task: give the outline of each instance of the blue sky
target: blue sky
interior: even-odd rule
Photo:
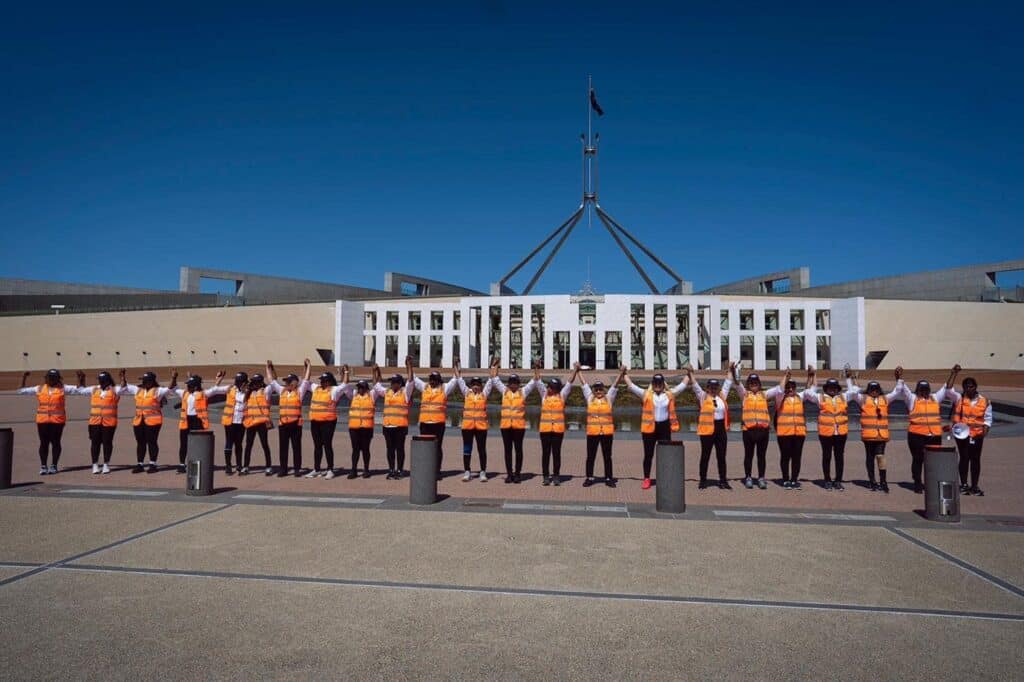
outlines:
[[[781,268],[810,264],[813,284],[1024,256],[1024,49],[1018,33],[1024,14],[1011,3],[788,3],[785,11],[748,4],[507,3],[494,0],[481,3],[419,3],[356,8],[343,4],[232,3],[8,8],[0,35],[3,95],[0,123],[0,211],[5,257],[0,276],[177,288],[178,266],[190,264],[379,287],[386,269],[409,272],[483,289],[512,266],[577,207],[580,195],[579,133],[585,128],[585,78],[592,73],[601,106],[601,205],[699,288]],[[645,292],[643,284],[598,222],[577,228],[535,293],[578,291],[591,265],[594,287],[603,292]],[[523,271],[512,283],[521,288],[532,272]],[[651,266],[659,286],[669,280]]]

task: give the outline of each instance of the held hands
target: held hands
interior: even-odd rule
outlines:
[[[903,370],[902,366],[897,366],[894,371],[894,375],[896,380],[900,380],[902,378]]]
[[[311,365],[309,358],[305,358],[303,363],[304,369],[309,369]]]
[[[226,372],[222,369],[217,372],[218,373],[214,376],[218,382],[224,378],[226,374]]]

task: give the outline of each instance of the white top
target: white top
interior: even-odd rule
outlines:
[[[670,419],[669,411],[670,395],[676,395],[684,390],[687,386],[687,379],[685,378],[676,386],[659,393],[652,391],[652,399],[654,411],[654,422],[663,422]],[[627,382],[628,391],[641,398],[645,396],[648,389],[637,385],[631,382]]]
[[[778,412],[785,398],[785,392],[784,385],[778,385],[765,391],[765,398],[768,400],[774,400],[775,408]],[[816,402],[817,395],[816,392],[816,387],[812,385],[806,388],[802,391],[795,392],[795,395],[801,398],[801,400],[812,402]]]
[[[458,379],[454,377],[447,382],[443,384],[445,396],[449,396],[453,390],[458,384]],[[411,384],[418,390],[422,392],[428,384],[418,377],[414,376]],[[410,385],[408,381],[406,385]]]
[[[100,390],[101,396],[105,398],[109,390],[113,390],[118,395],[125,393],[120,386],[116,385],[109,389],[104,390],[98,385],[91,385],[89,386],[64,386],[65,394],[68,395],[91,396],[94,390]]]
[[[586,401],[590,402],[593,396],[593,392],[588,383],[584,382],[582,386],[583,393]],[[610,403],[614,403],[615,398],[617,394],[617,386],[614,386],[606,390],[606,398]]]
[[[374,393],[382,396],[386,395],[387,391],[390,390],[390,383],[386,384],[382,382],[378,382],[373,387]],[[411,400],[412,394],[415,387],[412,382],[406,382],[403,389],[405,394],[407,403]]]
[[[387,390],[382,384],[378,383],[369,386],[368,393],[374,401],[384,396]],[[355,393],[356,388],[355,383],[346,383],[341,383],[342,394],[346,396],[350,401]]]
[[[532,391],[537,390],[539,391],[544,385],[542,381],[536,380],[532,380],[521,386],[519,390],[525,399]],[[503,395],[510,390],[509,387],[505,386],[499,377],[493,377],[490,381],[494,387],[498,389],[499,393]]]
[[[804,390],[804,399],[809,402],[821,405],[823,401],[828,401],[832,399],[822,390],[819,394],[816,386],[811,386]],[[838,393],[836,397],[842,396],[848,402],[856,400],[858,393],[858,389],[848,389],[847,391]]]
[[[856,386],[851,378],[847,378],[847,382],[848,394],[862,406],[864,405],[867,400],[872,400],[861,388]],[[903,384],[903,380],[899,379],[893,391],[885,395],[886,402],[891,403],[894,401],[903,399],[903,391],[901,387]]]
[[[307,380],[301,380],[296,390],[301,401],[302,400],[311,387],[311,382]],[[275,379],[271,381],[269,386],[274,393],[280,394],[287,390],[287,388]]]
[[[226,394],[228,389],[226,386],[214,386],[203,390],[204,395],[209,398],[215,395]],[[190,393],[185,406],[187,416],[197,416],[195,408],[195,395]],[[175,393],[182,398],[187,389],[174,389]]]
[[[30,394],[34,395],[38,394],[40,388],[45,387],[41,385],[36,385],[17,389],[17,394],[26,395]],[[66,395],[73,395],[77,394],[77,388],[69,385],[65,385],[61,387],[53,387],[56,388],[63,388]]]
[[[947,389],[946,396],[952,400],[954,407],[954,412],[956,411],[962,399],[964,399],[962,395],[953,388]],[[992,401],[988,399],[984,417],[984,425],[991,427],[993,423]],[[979,394],[972,400],[967,400],[968,403],[973,407],[982,396]]]
[[[464,380],[460,376],[458,379],[458,385],[461,391],[464,396],[468,395],[472,390]],[[487,398],[493,387],[493,382],[490,378],[485,382],[483,382],[481,393]]]
[[[122,394],[136,395],[140,389],[139,385],[130,384],[124,387],[123,386]],[[164,387],[155,387],[157,397],[163,399],[168,393],[172,392],[170,388]]]
[[[901,379],[897,383],[897,388],[902,388],[902,398],[907,406],[908,412],[913,410],[916,404],[917,396]],[[940,406],[948,396],[946,386],[944,385],[937,390],[931,393],[930,397],[934,399]]]
[[[722,382],[719,394],[714,396],[715,406],[713,414],[713,419],[717,421],[725,419],[728,409],[728,405],[726,399],[733,383],[730,377]],[[701,386],[698,380],[694,379],[691,385],[693,391],[699,403],[703,403],[707,396],[707,394]]]

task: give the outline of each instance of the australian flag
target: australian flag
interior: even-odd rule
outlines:
[[[591,106],[594,112],[596,112],[598,116],[603,116],[603,110],[597,101],[596,94],[592,87],[590,90],[590,100]]]

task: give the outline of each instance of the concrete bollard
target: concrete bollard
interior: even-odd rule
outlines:
[[[0,428],[0,489],[6,489],[12,487],[13,455],[13,428]]]
[[[188,435],[188,452],[186,460],[186,494],[192,496],[204,496],[213,494],[213,469],[214,435],[213,431],[206,430],[202,431],[191,431]]]
[[[409,500],[411,504],[428,505],[436,503],[438,498],[437,487],[439,460],[438,442],[436,436],[416,436],[412,438],[410,473],[410,485]]]
[[[685,512],[684,469],[684,446],[682,441],[659,441],[656,447],[656,512],[677,514]]]
[[[924,468],[925,492],[925,515],[927,519],[940,522],[960,522],[960,502],[958,457],[954,446],[938,445],[926,445],[925,449]]]

